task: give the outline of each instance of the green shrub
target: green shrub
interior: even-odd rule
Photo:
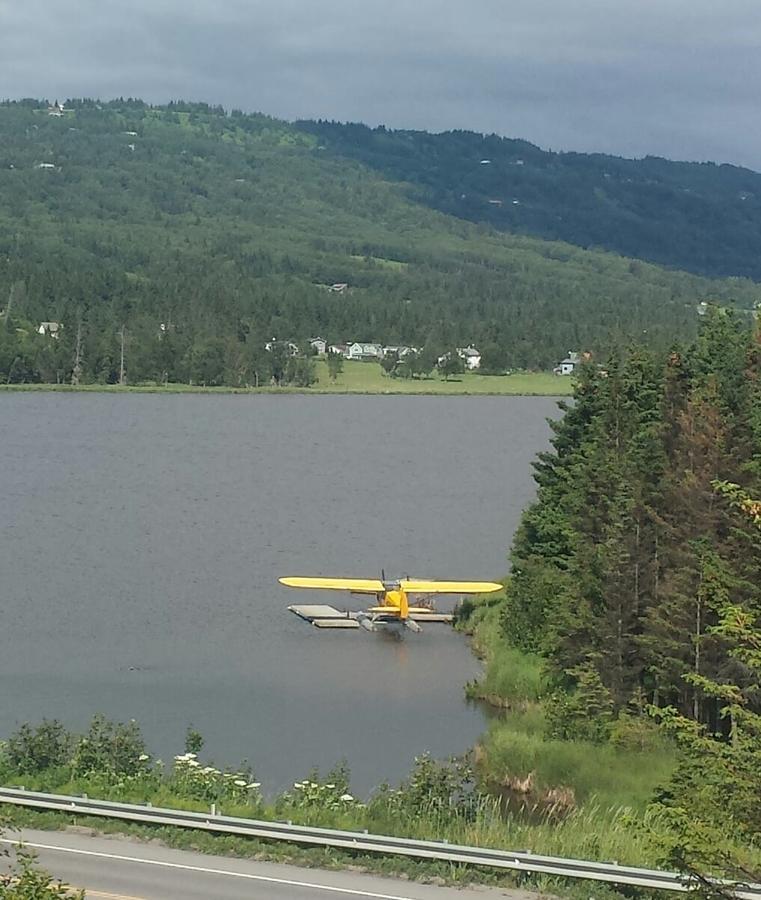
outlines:
[[[91,773],[102,773],[122,775],[136,775],[147,770],[150,759],[139,726],[133,719],[127,724],[113,722],[100,715],[94,715],[87,733],[79,738],[75,748],[72,763],[73,770],[76,775]]]
[[[70,761],[73,743],[73,735],[57,720],[43,720],[41,724],[35,728],[25,723],[8,740],[4,754],[11,769],[20,774],[32,774],[64,766]]]

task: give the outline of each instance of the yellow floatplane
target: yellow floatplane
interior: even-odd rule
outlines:
[[[308,589],[322,589],[344,591],[354,594],[375,596],[377,604],[359,612],[342,612],[330,606],[314,605],[289,606],[289,610],[320,628],[355,628],[362,627],[369,631],[374,631],[380,628],[400,631],[405,628],[420,632],[419,622],[451,622],[452,615],[436,613],[430,600],[423,605],[410,605],[409,595],[422,595],[429,598],[439,594],[459,595],[488,593],[501,590],[503,586],[496,582],[458,581],[439,581],[405,578],[390,581],[385,579],[365,579],[292,576],[279,578],[280,583],[289,587]]]

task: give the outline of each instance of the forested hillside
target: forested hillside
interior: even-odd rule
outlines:
[[[549,368],[571,348],[602,353],[645,332],[654,346],[666,347],[676,334],[694,334],[698,300],[750,308],[759,296],[756,284],[738,279],[713,281],[609,254],[493,231],[432,210],[408,197],[408,188],[363,165],[328,153],[314,135],[276,120],[189,103],[155,108],[138,101],[72,101],[61,111],[36,101],[0,104],[0,381],[70,381],[77,370],[79,381],[117,381],[124,344],[127,379],[239,385],[266,378],[272,359],[262,350],[266,339],[299,340],[318,335],[333,341],[358,340],[446,347],[474,342],[502,368]],[[40,322],[61,323],[57,339],[36,333]],[[335,282],[349,285],[343,294],[328,290]]]
[[[412,196],[438,210],[503,230],[568,242],[586,248],[602,247],[626,255],[705,275],[761,277],[761,174],[737,166],[675,162],[655,157],[635,160],[600,154],[546,152],[525,141],[458,131],[434,134],[329,122],[300,122],[301,129],[318,137],[330,152],[360,161],[393,178],[417,186]]]

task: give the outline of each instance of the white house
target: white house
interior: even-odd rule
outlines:
[[[52,337],[57,339],[63,326],[61,323],[55,322],[41,322],[37,329],[38,334]]]
[[[464,348],[457,348],[458,355],[463,361],[468,370],[475,370],[480,368],[481,362],[481,352],[471,345]]]
[[[56,164],[43,162],[36,165],[36,169],[52,170],[56,169]]]
[[[329,286],[329,291],[336,293],[343,294],[347,291],[349,286],[348,283],[335,283]]]
[[[350,359],[360,359],[364,360],[375,359],[381,359],[383,356],[383,348],[380,344],[372,343],[365,343],[355,342],[348,345],[346,356]]]
[[[400,359],[402,359],[411,353],[415,353],[418,352],[416,348],[404,345],[400,345],[398,346],[389,346],[383,347],[382,354],[384,358],[396,356]]]
[[[49,116],[62,117],[65,110],[64,104],[60,103],[56,100],[52,106],[49,106],[47,111]]]
[[[572,375],[580,360],[578,352],[573,351],[569,351],[568,357],[561,361],[553,370],[553,374],[558,375]]]
[[[328,347],[328,353],[338,354],[344,357],[348,357],[348,345],[340,343],[342,344],[333,344]]]
[[[327,348],[327,344],[326,340],[320,337],[312,338],[309,342],[311,348],[319,355],[325,355]]]

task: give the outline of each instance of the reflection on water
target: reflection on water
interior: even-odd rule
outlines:
[[[556,413],[553,400],[533,398],[0,394],[0,439],[3,449],[3,488],[0,512],[0,570],[3,574],[0,640],[0,736],[23,721],[56,716],[80,728],[94,711],[140,720],[151,748],[163,756],[179,751],[189,721],[205,735],[207,751],[220,763],[249,759],[264,782],[277,787],[305,774],[310,766],[349,760],[358,790],[404,775],[413,756],[427,749],[440,756],[460,752],[472,744],[484,724],[483,712],[464,702],[462,686],[480,670],[462,638],[439,625],[399,641],[367,632],[319,632],[285,611],[289,602],[342,602],[340,595],[291,591],[276,584],[278,575],[303,574],[376,577],[381,568],[436,578],[500,578],[506,567],[505,554],[520,513],[533,494],[529,461],[549,439],[545,418]],[[393,423],[392,433],[378,431],[378,422]]]

